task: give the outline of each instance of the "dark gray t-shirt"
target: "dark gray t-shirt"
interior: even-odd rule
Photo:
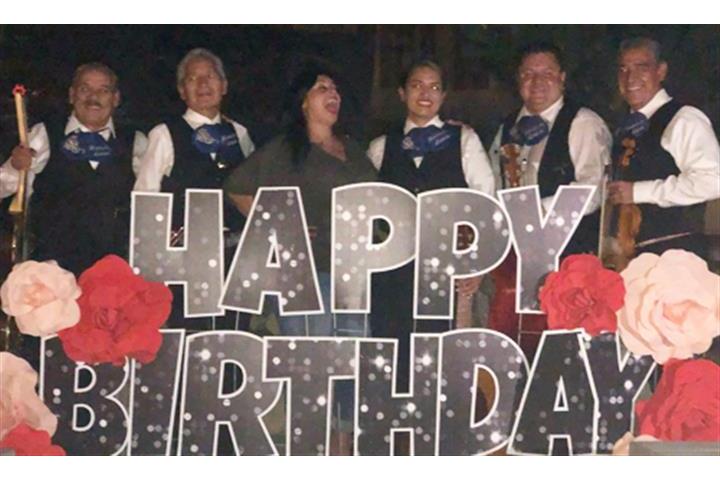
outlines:
[[[275,138],[248,157],[226,180],[224,187],[226,193],[255,196],[258,187],[279,186],[298,186],[301,192],[308,225],[317,229],[317,234],[313,241],[313,252],[318,272],[330,272],[331,224],[331,193],[333,188],[352,183],[376,181],[377,177],[374,167],[358,143],[348,138],[343,139],[347,160],[343,161],[329,154],[314,144],[300,167],[295,166],[292,161],[292,153],[284,135]]]

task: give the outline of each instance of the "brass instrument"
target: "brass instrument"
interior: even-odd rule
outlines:
[[[27,257],[26,236],[27,214],[27,169],[22,169],[19,173],[17,191],[9,207],[9,212],[13,218],[13,232],[10,240],[9,257],[3,259],[4,266],[3,271],[9,274],[14,264],[24,261]],[[13,94],[16,112],[20,145],[28,147],[28,137],[27,118],[24,100],[26,93],[25,87],[21,85],[16,85],[13,90]],[[8,351],[16,347],[19,343],[21,338],[16,325],[12,318],[0,311],[0,350]]]

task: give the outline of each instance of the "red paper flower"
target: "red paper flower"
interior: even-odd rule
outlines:
[[[52,444],[50,436],[45,430],[36,430],[23,423],[22,423],[9,432],[0,443],[0,449],[9,449],[13,450],[16,456],[65,456],[66,452],[59,446]]]
[[[720,441],[720,366],[709,360],[697,359],[698,360],[671,361],[664,366],[661,378],[653,395],[649,400],[637,401],[636,414],[640,434],[653,436],[661,440],[670,441]]]
[[[78,301],[81,311],[81,319],[77,326],[58,332],[65,352],[71,359],[92,364],[110,362],[119,366],[123,364],[126,355],[143,363],[153,362],[162,341],[159,330],[170,313],[172,298],[170,290],[162,283],[146,281],[133,273],[129,265],[120,257],[109,255],[100,260],[80,276],[79,283],[82,293]]]
[[[548,328],[553,329],[567,329],[584,328],[587,333],[594,336],[604,331],[609,332],[616,332],[617,324],[616,311],[622,307],[625,290],[622,278],[618,273],[604,268],[598,258],[592,255],[581,254],[568,256],[562,263],[559,271],[550,273],[539,295],[542,310],[548,314]]]

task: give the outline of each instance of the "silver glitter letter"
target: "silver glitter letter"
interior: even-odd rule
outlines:
[[[130,260],[135,272],[150,281],[161,281],[167,284],[180,284],[184,286],[184,317],[199,317],[222,314],[223,310],[218,305],[222,289],[224,264],[222,237],[223,222],[222,215],[222,190],[201,190],[187,189],[184,228],[180,231],[171,233],[173,195],[165,193],[132,193],[132,207]],[[184,236],[183,247],[171,246]]]
[[[501,206],[494,198],[483,193],[467,189],[441,189],[418,195],[419,208],[418,215],[417,256],[415,267],[414,314],[417,319],[452,318],[455,296],[454,279],[478,276],[490,271],[499,265],[509,251],[510,241],[508,222]],[[461,231],[472,232],[472,235],[458,235]],[[461,242],[463,236],[468,238]]]
[[[318,283],[300,190],[296,187],[263,187],[258,190],[224,287],[222,298],[222,307],[257,314],[261,313],[265,295],[272,293],[279,295],[280,315],[318,314],[323,312]]]
[[[391,270],[401,266],[414,258],[416,201],[414,196],[402,188],[387,183],[361,183],[333,189],[332,271],[333,285],[333,312],[352,313],[368,313],[370,309],[370,273]],[[383,219],[390,227],[389,236],[378,244],[373,244],[374,223],[378,219]]]
[[[593,194],[595,187],[589,186],[561,186],[556,192],[549,212],[545,214],[541,211],[541,205],[538,185],[499,191],[498,195],[510,217],[514,245],[518,259],[518,266],[516,312],[521,313],[544,313],[539,310],[538,292],[546,274],[557,269],[560,256],[580,222]]]

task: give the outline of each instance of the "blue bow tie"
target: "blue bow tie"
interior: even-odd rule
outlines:
[[[649,128],[649,120],[645,115],[640,112],[634,112],[625,116],[621,122],[616,132],[616,137],[619,138],[631,137],[636,139],[641,137]]]
[[[548,125],[542,117],[538,115],[524,116],[512,127],[509,133],[509,143],[513,143],[522,146],[532,146],[541,142],[549,133],[549,129]]]
[[[238,138],[232,126],[228,124],[220,123],[222,124],[206,124],[201,126],[194,130],[192,138],[192,143],[197,150],[204,154],[214,154],[219,153],[224,155],[236,153],[240,150]]]
[[[113,160],[112,152],[112,148],[99,132],[85,132],[77,131],[66,136],[62,144],[61,148],[66,157],[74,160],[83,161],[95,161],[101,163],[109,162]]]
[[[452,139],[456,136],[452,130],[435,126],[427,126],[429,127],[414,128],[403,138],[402,145],[402,149],[413,157],[424,156],[428,153],[440,151],[448,147]]]

